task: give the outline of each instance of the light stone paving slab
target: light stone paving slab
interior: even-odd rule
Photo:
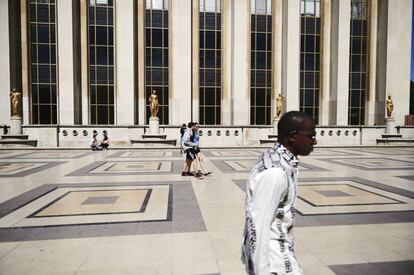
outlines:
[[[106,223],[74,225],[20,226],[0,229],[0,273],[15,274],[190,274],[198,275],[215,274],[246,274],[240,259],[240,245],[244,222],[245,185],[249,172],[248,167],[264,149],[241,149],[202,150],[205,155],[204,165],[214,173],[202,179],[180,176],[183,160],[176,150],[167,149],[155,150],[114,150],[76,155],[79,151],[57,151],[49,161],[55,165],[35,173],[17,177],[0,177],[0,221],[20,211],[26,212],[11,223],[17,225],[20,221],[30,220],[33,213],[39,215],[48,208],[42,208],[57,198],[53,191],[59,189],[74,192],[80,189],[87,190],[88,195],[46,215],[59,216],[67,222],[68,216],[80,205],[96,211],[108,209],[119,211],[134,203],[137,209],[142,203],[142,195],[131,196],[117,209],[116,204],[120,195],[114,190],[137,189],[153,189],[160,185],[170,185],[173,191],[168,194],[171,220],[134,222],[123,220],[116,214],[110,214]],[[383,264],[384,270],[400,271],[414,262],[414,211],[411,204],[414,199],[414,169],[409,169],[414,162],[411,157],[413,148],[395,148],[389,149],[383,148],[318,148],[310,156],[300,157],[302,168],[300,172],[299,191],[302,186],[312,188],[307,196],[314,205],[307,204],[311,211],[325,209],[323,214],[309,212],[305,215],[297,213],[295,232],[295,249],[298,259],[306,274],[335,274],[334,271],[373,270],[371,264]],[[9,151],[5,154],[0,154],[1,161],[7,163],[28,163],[23,155],[40,157],[42,152],[34,150]],[[171,168],[152,172],[138,172],[133,169],[153,169],[150,163],[171,163]],[[103,163],[118,163],[118,167],[108,165],[97,173],[89,173]],[[372,159],[368,170],[360,165],[364,159]],[[243,164],[236,169],[229,166],[225,161]],[[157,202],[158,206],[165,205],[165,199]],[[164,209],[153,215],[165,215]],[[384,169],[371,170],[382,164]],[[404,211],[392,207],[407,207]],[[355,166],[346,165],[348,159]],[[102,194],[94,193],[98,190],[105,190]],[[35,159],[34,163],[46,162]],[[301,211],[300,201],[296,208]],[[213,155],[210,151],[220,152]]]
[[[126,197],[135,195],[137,190],[135,186],[127,187],[110,187],[106,188],[102,187],[88,188],[58,188],[34,201],[5,216],[0,219],[0,228],[23,227],[65,225],[95,224],[99,223],[116,222],[147,221],[149,220],[156,221],[168,220],[168,202],[170,186],[165,185],[156,186],[140,186],[140,190],[151,190],[151,195],[146,203],[145,211],[141,212],[139,210],[146,199],[136,200],[135,207],[129,203],[125,207],[125,203],[121,202],[123,209],[117,210],[118,204],[105,205],[105,208],[89,207],[80,207],[81,202],[76,198],[66,197],[68,193],[89,191],[96,194],[103,193],[108,194],[108,191],[124,189],[124,191],[131,191],[123,196]],[[33,209],[40,209],[40,213],[33,213]],[[70,202],[65,202],[66,198]],[[83,197],[79,199],[87,199]]]

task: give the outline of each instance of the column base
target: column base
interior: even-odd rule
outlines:
[[[157,117],[150,117],[149,120],[149,134],[152,135],[158,135],[159,133],[159,118]]]
[[[278,133],[278,124],[280,120],[280,118],[274,117],[273,122],[273,132],[276,136]]]
[[[392,117],[389,117],[385,118],[385,126],[386,126],[385,130],[385,134],[389,135],[393,135],[397,134],[395,127],[395,119]]]
[[[18,135],[22,134],[22,118],[19,116],[12,116],[10,120],[10,127],[9,134],[12,135]]]

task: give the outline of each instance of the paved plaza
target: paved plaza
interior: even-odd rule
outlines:
[[[244,218],[245,186],[249,171],[264,148],[247,148],[243,149],[204,149],[205,165],[212,174],[201,179],[181,175],[183,158],[178,149],[141,149],[101,151],[71,150],[0,150],[0,274],[188,274],[205,275],[210,274],[235,275],[246,274],[240,260],[240,247]],[[295,239],[296,254],[306,274],[414,274],[414,147],[316,148],[311,156],[301,158]]]

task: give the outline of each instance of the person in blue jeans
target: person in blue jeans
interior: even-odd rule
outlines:
[[[193,130],[193,133],[191,137],[191,141],[196,145],[195,149],[196,153],[196,156],[200,167],[204,175],[206,176],[212,173],[211,171],[206,171],[206,170],[204,166],[203,161],[204,160],[203,155],[200,150],[199,145],[199,126],[198,122],[194,122],[195,126]]]
[[[196,150],[197,146],[194,142],[193,144],[192,140],[193,130],[195,129],[195,125],[193,122],[189,122],[191,123],[188,123],[188,130],[185,131],[181,140],[181,146],[186,155],[186,161],[181,174],[183,176],[193,176],[193,174],[196,178],[203,178],[203,176],[199,168]],[[194,164],[194,168],[196,172],[195,175],[194,174],[190,172],[190,169],[192,164]]]

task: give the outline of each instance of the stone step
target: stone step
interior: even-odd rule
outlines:
[[[177,140],[175,139],[167,139],[149,138],[144,138],[146,139],[134,140],[130,140],[131,142],[131,144],[155,144],[157,145],[162,144],[166,144],[175,146],[177,142]]]
[[[144,139],[161,139],[165,140],[167,135],[163,134],[143,134],[142,137]]]
[[[382,138],[402,138],[402,134],[382,134]]]
[[[20,139],[4,139],[0,140],[0,146],[3,147],[13,147],[16,145],[24,146],[28,146],[37,147],[37,140],[32,140],[24,139],[26,140]]]
[[[414,138],[379,138],[381,139],[377,139],[377,144],[392,144],[397,145],[410,144],[414,144]]]
[[[260,139],[260,144],[271,143],[275,143],[276,141],[276,139]]]
[[[1,135],[1,138],[4,139],[13,139],[28,140],[28,135],[23,135],[25,134],[16,135],[9,134],[5,135]]]

